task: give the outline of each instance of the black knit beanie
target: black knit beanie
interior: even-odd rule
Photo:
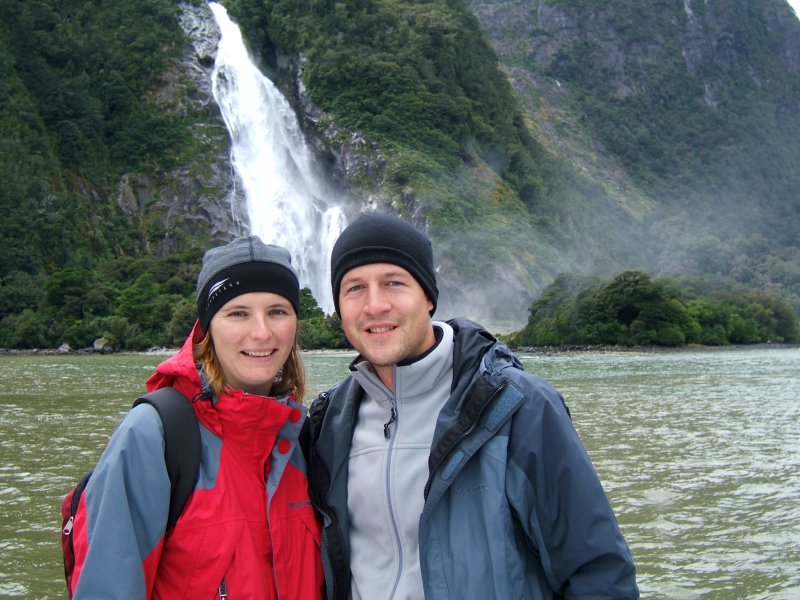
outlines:
[[[404,268],[416,279],[433,305],[430,315],[434,313],[438,298],[438,292],[434,267],[432,248],[430,241],[424,234],[402,219],[385,213],[369,212],[361,215],[342,232],[334,246],[331,257],[331,278],[334,306],[339,313],[339,295],[341,280],[348,271],[359,266],[376,263],[390,263]]]
[[[281,246],[265,244],[256,236],[235,239],[226,245],[210,249],[204,254],[202,266],[197,282],[197,299],[198,317],[203,331],[207,332],[210,321],[219,309],[232,299],[243,294],[253,292],[271,292],[286,298],[293,306],[295,313],[299,315],[299,282],[297,274],[292,265],[289,252]]]

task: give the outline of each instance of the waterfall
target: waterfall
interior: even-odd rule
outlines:
[[[212,75],[212,91],[232,139],[231,161],[242,183],[248,209],[251,231],[266,242],[282,245],[290,251],[302,287],[308,287],[326,314],[333,312],[329,275],[329,259],[332,246],[345,224],[345,219],[338,199],[334,198],[316,166],[315,157],[306,143],[292,107],[270,80],[262,74],[251,59],[237,25],[231,21],[224,7],[217,3],[209,3],[221,33]]]

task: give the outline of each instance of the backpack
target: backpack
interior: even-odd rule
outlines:
[[[156,408],[163,423],[165,445],[164,456],[171,487],[167,532],[175,525],[187,499],[195,487],[201,457],[200,434],[195,413],[186,397],[172,387],[165,387],[146,394],[136,399],[132,407],[147,402]],[[61,541],[68,595],[72,599],[73,589],[72,581],[75,562],[72,531],[74,519],[81,497],[93,471],[89,471],[63,499],[61,508],[62,520]]]

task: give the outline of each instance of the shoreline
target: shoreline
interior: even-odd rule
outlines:
[[[512,348],[515,353],[521,353],[543,355],[598,354],[657,354],[687,352],[726,351],[738,351],[756,349],[787,349],[800,347],[800,343],[791,342],[786,343],[731,344],[722,346],[695,344],[689,344],[682,346],[671,347],[663,346],[630,346],[608,345],[567,345],[545,346],[528,346]]]
[[[512,347],[511,352],[546,356],[584,354],[657,354],[681,352],[724,351],[737,351],[753,349],[784,349],[800,347],[800,343],[760,343],[756,344],[733,344],[722,346],[712,346],[697,344],[691,344],[677,347],[651,346],[575,345],[529,346]],[[108,351],[89,349],[24,349],[0,348],[0,356],[93,356],[97,355],[162,356],[170,356],[178,352],[179,348],[153,348],[141,351]],[[350,355],[354,356],[358,353],[353,349],[303,349],[301,353],[305,356],[328,356]]]

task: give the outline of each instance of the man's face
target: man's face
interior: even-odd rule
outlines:
[[[373,263],[349,270],[342,279],[339,296],[339,312],[345,334],[352,345],[373,367],[383,382],[392,390],[392,366],[406,359],[416,357],[432,347],[435,341],[430,314],[433,305],[415,278],[404,268],[389,263]]]

